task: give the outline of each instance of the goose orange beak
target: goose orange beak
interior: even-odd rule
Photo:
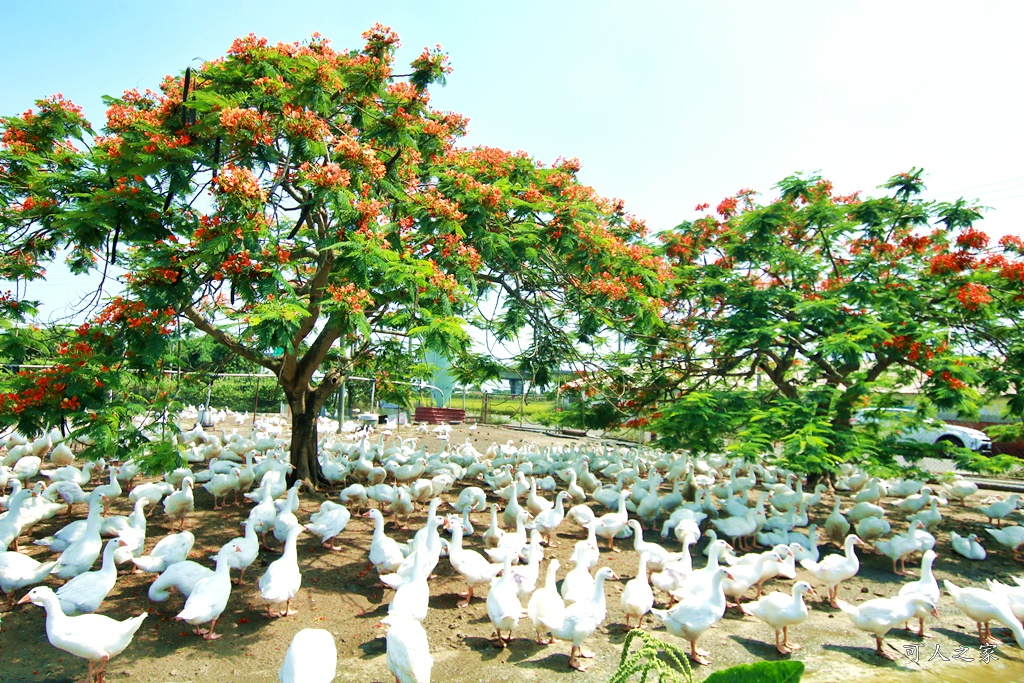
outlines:
[[[24,597],[17,601],[17,605],[28,603],[30,602],[30,597],[27,593]]]

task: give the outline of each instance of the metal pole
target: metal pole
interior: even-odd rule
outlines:
[[[347,381],[343,380],[340,389],[340,394],[337,412],[338,418],[338,425],[337,432],[341,434],[342,428],[342,424],[344,419],[346,398]]]
[[[257,377],[255,391],[255,397],[254,408],[253,421],[252,430],[255,426],[256,418],[258,412],[259,400],[259,393],[260,377],[258,374]]]

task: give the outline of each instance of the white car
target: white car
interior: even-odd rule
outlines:
[[[929,444],[944,442],[956,447],[964,447],[976,452],[987,454],[992,453],[992,442],[990,437],[980,430],[954,425],[926,417],[924,426],[899,428],[899,422],[912,422],[916,411],[911,408],[876,408],[868,410],[857,411],[851,421],[852,424],[862,424],[868,422],[893,423],[893,431],[898,431],[901,441]]]

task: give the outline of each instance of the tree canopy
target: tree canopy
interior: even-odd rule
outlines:
[[[164,79],[158,91],[130,91],[107,99],[106,124],[97,135],[76,106],[59,95],[38,101],[36,109],[1,119],[0,178],[0,278],[43,278],[46,263],[63,253],[74,272],[124,268],[124,289],[89,323],[46,376],[24,373],[4,393],[0,416],[31,431],[57,415],[86,431],[130,393],[132,409],[162,410],[173,396],[128,387],[150,380],[173,360],[174,337],[184,324],[209,336],[231,353],[275,373],[294,412],[292,457],[300,478],[317,481],[315,416],[344,378],[396,337],[454,356],[468,351],[467,321],[472,319],[507,340],[531,328],[535,356],[555,364],[583,342],[595,343],[606,326],[644,330],[657,324],[661,292],[672,271],[644,240],[645,228],[618,201],[602,198],[578,180],[579,162],[561,159],[549,166],[522,152],[458,146],[467,126],[463,116],[430,108],[429,87],[443,84],[450,69],[441,48],[425,48],[404,73],[394,72],[398,36],[379,25],[365,32],[362,49],[336,51],[324,37],[274,45],[252,35],[236,40],[225,56]],[[499,315],[477,317],[475,303],[490,295]],[[8,297],[0,307],[9,313],[18,300]],[[130,428],[121,414],[114,431]]]
[[[882,196],[838,195],[828,181],[815,176],[792,176],[777,184],[778,197],[761,204],[752,190],[743,190],[717,204],[696,207],[705,215],[659,235],[674,272],[661,335],[640,341],[632,369],[637,403],[653,407],[655,428],[672,442],[704,450],[723,448],[728,437],[736,450],[752,456],[769,451],[779,441],[790,463],[811,472],[831,470],[841,461],[868,456],[889,465],[897,451],[850,429],[851,416],[860,406],[901,404],[900,392],[918,391],[922,413],[938,408],[976,414],[981,390],[1019,386],[1019,372],[1008,373],[1003,361],[1022,347],[1017,311],[1022,298],[1020,239],[1008,238],[995,245],[974,225],[982,210],[963,201],[934,202],[921,199],[923,171],[914,169],[888,179]]]

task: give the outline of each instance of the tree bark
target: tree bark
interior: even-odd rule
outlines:
[[[303,482],[303,488],[309,492],[313,492],[319,487],[323,487],[329,484],[324,477],[318,458],[318,435],[317,420],[320,411],[341,384],[342,374],[337,368],[331,368],[318,386],[310,386],[307,382],[303,382],[301,387],[289,386],[282,382],[282,386],[292,412],[292,435],[290,447],[290,463],[294,466],[288,478],[289,485],[299,481]]]
[[[288,478],[289,485],[300,480],[305,490],[312,492],[316,487],[326,485],[318,458],[318,443],[317,414],[319,409],[314,402],[290,402],[292,413],[292,434],[290,446],[290,459],[293,469]]]

